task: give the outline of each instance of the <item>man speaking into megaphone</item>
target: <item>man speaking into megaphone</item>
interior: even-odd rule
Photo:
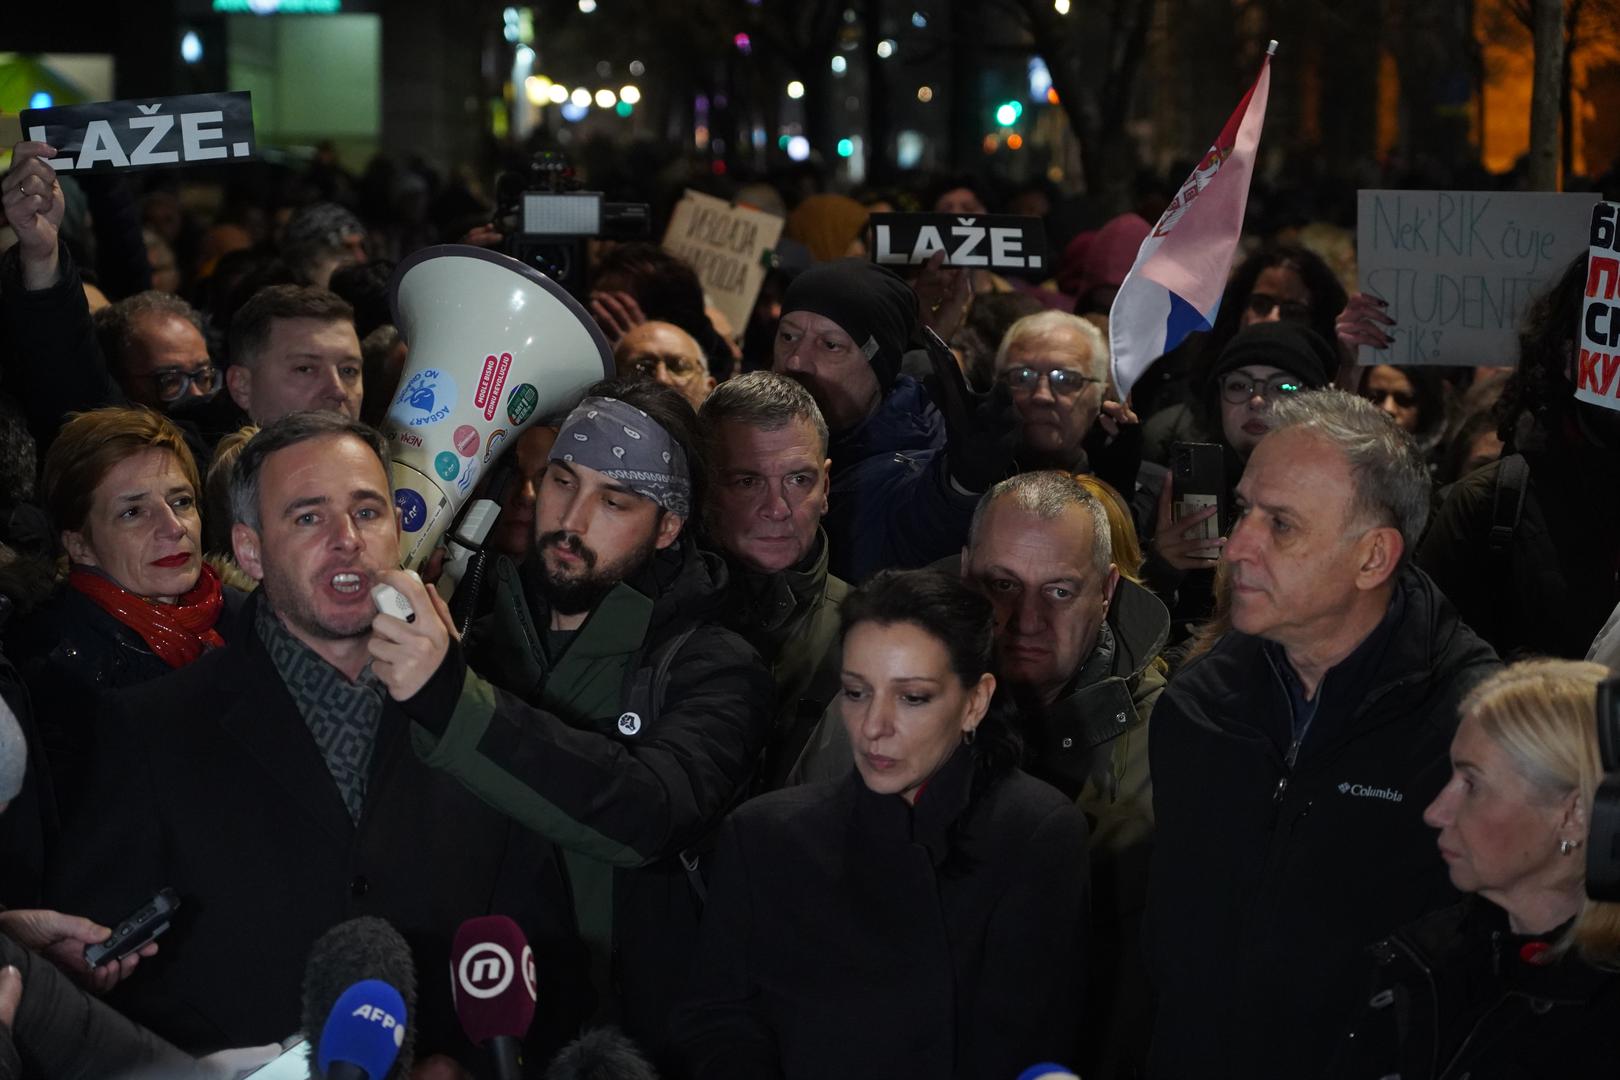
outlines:
[[[723,562],[699,551],[685,527],[701,507],[704,469],[695,413],[676,391],[657,384],[604,382],[592,387],[562,426],[537,489],[533,546],[520,567],[501,557],[493,574],[493,608],[459,643],[446,611],[406,574],[396,579],[417,614],[413,622],[381,614],[373,625],[373,669],[413,722],[413,743],[427,764],[450,773],[485,801],[565,848],[581,936],[591,952],[593,981],[628,1033],[656,1053],[664,1044],[667,1013],[685,973],[697,927],[695,846],[739,796],[768,735],[773,690],[769,673],[747,642],[711,621],[726,582]]]

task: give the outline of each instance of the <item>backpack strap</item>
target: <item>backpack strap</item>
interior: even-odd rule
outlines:
[[[641,656],[627,679],[621,699],[625,705],[620,724],[633,714],[638,724],[638,729],[655,723],[660,711],[674,658],[698,629],[698,624],[694,623]]]
[[[637,665],[623,697],[624,709],[620,719],[621,726],[633,714],[644,727],[656,724],[669,681],[669,673],[675,658],[699,627],[694,622],[679,633],[661,643]],[[678,852],[678,858],[700,907],[707,903],[707,887],[701,873],[699,853],[695,845]]]
[[[1528,489],[1529,471],[1526,459],[1519,453],[1502,458],[1494,486],[1492,523],[1488,536],[1487,547],[1494,561],[1501,563],[1510,559],[1513,538],[1521,521]]]

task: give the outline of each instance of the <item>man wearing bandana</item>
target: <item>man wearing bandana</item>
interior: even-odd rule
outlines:
[[[665,1041],[666,1014],[685,977],[701,904],[700,844],[749,783],[768,736],[773,696],[772,678],[749,643],[713,622],[726,583],[723,562],[700,552],[685,526],[699,508],[703,470],[694,412],[676,390],[644,381],[599,383],[564,422],[536,488],[535,543],[520,566],[503,558],[496,564],[493,607],[457,646],[446,609],[413,581],[403,590],[419,615],[410,625],[393,619],[378,672],[413,722],[415,747],[425,762],[452,775],[481,798],[563,848],[581,937],[589,950],[600,1022],[615,1022],[657,1055]]]

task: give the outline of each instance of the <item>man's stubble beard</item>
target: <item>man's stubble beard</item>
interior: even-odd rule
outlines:
[[[533,578],[541,595],[553,612],[566,616],[575,616],[591,612],[615,586],[638,572],[656,553],[656,533],[650,534],[643,544],[616,562],[598,567],[598,555],[575,537],[557,530],[539,535],[526,558],[532,563]],[[583,561],[577,574],[566,576],[552,569],[545,557],[546,551],[561,540]]]

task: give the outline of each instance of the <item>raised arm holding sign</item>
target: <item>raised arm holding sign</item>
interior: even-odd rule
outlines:
[[[6,219],[18,237],[24,287],[29,290],[45,289],[56,282],[58,275],[58,236],[65,209],[63,192],[49,161],[58,151],[41,142],[23,142],[14,147],[13,167],[0,186],[0,200]]]

